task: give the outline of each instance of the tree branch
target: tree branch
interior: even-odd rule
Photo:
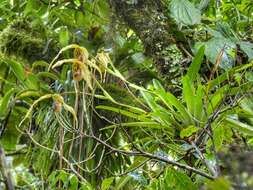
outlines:
[[[94,139],[96,141],[115,152],[126,155],[135,156],[142,156],[148,158],[166,163],[170,165],[176,166],[182,169],[184,169],[192,172],[207,178],[213,180],[216,178],[202,171],[184,164],[171,160],[167,158],[156,155],[144,151],[138,150],[140,151],[126,151],[115,148],[112,146],[108,144],[99,138],[93,135],[82,134],[83,136]]]

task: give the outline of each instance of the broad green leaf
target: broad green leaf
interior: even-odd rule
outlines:
[[[240,43],[239,41],[239,45],[242,50],[246,53],[250,61],[251,60],[253,59],[253,43],[241,41]]]
[[[239,39],[236,33],[232,28],[232,26],[230,26],[228,22],[217,22],[216,27],[217,30],[221,33],[223,37],[229,39],[234,42],[237,42]]]
[[[253,80],[253,72],[251,71],[246,71],[245,75],[245,79],[252,82]]]
[[[200,124],[202,120],[204,115],[203,108],[203,97],[204,93],[203,88],[201,84],[198,85],[197,92],[195,89],[193,85],[194,84],[187,75],[184,77],[183,78],[183,96],[187,106],[188,110],[194,118],[194,120],[198,121]]]
[[[186,25],[192,25],[199,24],[201,20],[201,13],[199,9],[195,8],[194,4],[187,0],[172,0],[170,4],[170,12],[172,16],[178,23]]]
[[[219,55],[223,49],[224,47],[224,50],[219,67],[220,67],[225,70],[227,70],[231,69],[234,65],[235,58],[234,49],[236,48],[236,44],[232,41],[228,39],[224,38],[213,38],[211,39],[204,44],[206,44],[205,53],[205,54],[210,61],[214,64],[215,64],[217,59]]]
[[[114,177],[109,177],[111,178],[107,178],[102,181],[101,190],[108,190],[109,189],[111,185],[114,180]]]
[[[17,127],[19,120],[20,122],[20,114],[17,113],[15,109],[13,109],[12,113],[9,118],[9,121],[11,122],[8,122],[5,130],[0,139],[0,142],[6,150],[15,151],[17,150],[16,145],[18,145],[19,139],[20,135],[21,137],[20,131],[17,130],[16,125]]]

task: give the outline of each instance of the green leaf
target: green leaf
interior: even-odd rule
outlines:
[[[215,148],[219,151],[222,147],[223,141],[224,141],[226,136],[225,135],[227,128],[225,126],[221,125],[213,129],[213,137]]]
[[[236,42],[240,39],[239,38],[236,33],[237,32],[233,31],[232,26],[230,26],[228,22],[217,22],[216,25],[216,27],[220,34],[225,38],[229,39],[234,42]]]
[[[96,189],[92,188],[92,186],[87,182],[83,182],[82,181],[80,190],[94,190]]]
[[[33,71],[38,67],[43,67],[48,68],[49,64],[47,62],[43,61],[35,61],[32,65],[32,71]]]
[[[252,115],[253,117],[253,100],[247,97],[243,99],[240,101],[240,106],[243,110],[245,112],[248,114]]]
[[[182,119],[185,125],[191,123],[191,118],[190,114],[189,114],[184,106],[175,96],[168,92],[164,92],[163,90],[156,90],[155,92],[157,95],[162,101],[173,113],[173,115],[179,115]],[[176,108],[176,110],[173,109]]]
[[[155,101],[154,96],[153,96],[149,93],[141,90],[141,92],[140,90],[141,94],[145,101],[152,110],[154,111],[158,110],[159,106],[157,105]]]
[[[193,125],[190,126],[180,131],[180,138],[190,137],[190,136],[199,130],[200,129]]]
[[[187,106],[188,110],[195,119],[196,120],[200,122],[202,121],[204,115],[203,102],[204,91],[202,85],[199,83],[196,91],[194,87],[194,83],[191,80],[187,74],[184,78],[183,76],[183,96]]]
[[[246,53],[250,61],[251,60],[253,59],[253,44],[249,42],[246,42],[243,41],[239,42],[239,45],[242,50]]]
[[[123,188],[131,179],[131,176],[127,175],[128,176],[124,176],[120,178],[117,182],[115,186],[115,190],[119,190]]]
[[[189,112],[193,115],[194,113],[194,106],[196,98],[195,97],[195,89],[193,85],[195,83],[191,82],[191,81],[188,75],[187,74],[184,78],[183,76],[182,84],[183,82],[183,97],[185,101]]]
[[[240,132],[247,134],[252,136],[253,134],[253,126],[251,126],[247,124],[240,122],[240,121],[229,118],[227,118],[224,120],[234,128]]]
[[[77,190],[78,189],[78,185],[79,181],[77,177],[76,176],[72,174],[71,176],[70,174],[69,181],[70,185],[69,190]]]
[[[132,118],[142,121],[150,121],[150,119],[146,118],[145,115],[137,114],[131,112],[118,108],[108,106],[104,106],[100,105],[101,106],[96,106],[97,109],[101,109],[115,112],[126,116]]]
[[[208,99],[207,110],[207,114],[210,115],[216,110],[220,103],[223,99],[226,93],[226,91],[230,88],[228,87],[230,86],[226,85],[222,87],[217,90],[214,94],[207,97]]]
[[[35,75],[40,79],[43,78],[49,78],[55,80],[59,80],[58,76],[52,73],[48,72],[40,72]]]
[[[203,121],[204,116],[205,116],[203,105],[204,93],[203,86],[200,84],[199,83],[196,94],[194,101],[194,117],[199,121]]]
[[[16,91],[16,90],[17,89],[13,88],[11,89],[7,92],[5,94],[3,98],[1,99],[0,104],[0,118],[4,118],[8,112],[9,107],[9,103],[11,99]]]
[[[190,1],[186,0],[172,0],[170,4],[170,12],[172,16],[178,23],[186,25],[190,25],[199,24],[201,20],[201,13],[199,9],[195,8],[195,7]]]
[[[19,140],[20,135],[21,137],[20,131],[18,131],[16,127],[17,127],[18,123],[20,120],[20,113],[17,113],[15,109],[13,109],[11,116],[10,114],[9,122],[8,122],[5,130],[2,137],[1,136],[0,142],[3,146],[5,149],[10,150],[16,150],[16,146]],[[21,113],[22,115],[22,112]]]
[[[202,11],[205,11],[210,3],[210,0],[201,0],[199,4],[198,5],[198,9]]]
[[[196,186],[187,175],[182,172],[171,168],[166,171],[165,180],[166,186],[164,185],[166,187],[176,190],[197,190],[197,188]]]
[[[114,40],[117,45],[122,48],[126,42],[126,41],[120,34],[116,34],[114,38]]]
[[[131,57],[135,63],[140,64],[144,62],[145,61],[145,57],[143,53],[138,52],[138,53],[133,54]]]
[[[165,129],[166,133],[171,136],[174,136],[174,128],[171,128],[173,127],[167,125],[163,125],[157,122],[130,122],[126,123],[122,123],[113,125],[110,125],[99,130],[104,130],[113,128],[118,127],[135,127],[136,129],[143,128],[153,129],[157,129],[162,130],[160,129]]]
[[[210,61],[214,64],[215,64],[217,59],[223,48],[224,48],[224,51],[221,60],[220,67],[225,70],[231,69],[234,65],[235,57],[234,51],[236,47],[236,44],[229,39],[223,38],[213,38],[211,39],[204,44],[206,44],[205,53],[205,54]]]
[[[24,12],[25,16],[29,15],[31,13],[38,11],[40,7],[39,5],[40,5],[38,1],[34,0],[28,0],[26,5],[25,8]]]
[[[19,63],[16,61],[5,57],[1,57],[2,60],[10,67],[17,78],[24,86],[30,89],[34,89],[35,90],[39,88],[38,84],[38,80],[35,75],[31,74],[30,74],[27,76],[24,68],[21,63]]]
[[[109,189],[111,185],[114,180],[114,177],[109,177],[111,178],[107,178],[102,181],[101,190],[108,190]]]
[[[59,34],[59,41],[62,47],[64,47],[68,45],[70,40],[70,35],[68,29],[66,27],[62,27]]]
[[[192,81],[196,81],[195,80],[198,75],[198,72],[199,70],[204,57],[205,50],[205,46],[201,46],[198,51],[196,55],[195,55],[191,64],[187,72],[187,76],[188,75],[190,80]]]
[[[173,116],[173,114],[169,111],[165,109],[161,109],[161,110],[153,112],[152,112],[148,115],[154,120],[155,120],[163,125],[172,126],[181,128],[183,126],[181,125],[177,122]]]
[[[10,67],[15,75],[20,81],[20,82],[24,82],[25,78],[25,74],[23,66],[19,63],[15,61],[5,57],[1,57],[1,58],[7,65],[8,66]]]
[[[166,126],[159,124],[161,123],[155,122],[130,122],[126,123],[122,123],[108,126],[102,129],[105,130],[103,129],[108,129],[120,126],[127,127],[145,127],[155,129],[161,129],[165,128],[170,129],[170,126]]]
[[[230,190],[231,188],[230,182],[226,179],[222,177],[221,177],[217,179],[216,179],[213,181],[209,181],[207,184],[207,190],[217,190],[219,189],[222,190],[220,189],[225,190]]]
[[[62,170],[61,171],[60,169],[59,174],[57,177],[58,181],[62,181],[64,184],[68,183],[68,173]]]
[[[158,89],[165,91],[165,90],[162,85],[157,79],[153,79],[153,81],[152,81],[155,88],[155,89],[160,90]]]
[[[16,96],[18,98],[16,99],[21,99],[29,97],[36,97],[37,98],[41,96],[41,93],[35,90],[31,90],[25,89],[26,90],[19,91]]]
[[[241,66],[234,67],[229,70],[218,76],[214,79],[208,82],[208,84],[206,90],[207,92],[215,87],[219,85],[226,80],[228,80],[232,78],[235,73],[238,73],[247,69],[253,66],[253,60],[251,63],[245,64],[239,65]]]

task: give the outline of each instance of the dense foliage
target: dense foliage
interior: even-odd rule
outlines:
[[[0,176],[0,189],[36,189],[105,190],[114,189],[130,190],[135,189],[158,190],[212,190],[253,189],[253,70],[253,0],[52,0],[2,0],[0,6]]]

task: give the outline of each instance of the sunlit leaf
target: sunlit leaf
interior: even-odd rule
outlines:
[[[172,16],[177,22],[182,24],[189,25],[199,24],[201,20],[201,13],[199,9],[195,8],[195,7],[190,1],[186,0],[172,0],[170,4],[170,12]]]
[[[102,181],[101,190],[108,190],[109,189],[111,185],[114,180],[114,177],[109,177],[111,178],[107,178]]]
[[[180,131],[180,137],[182,138],[189,137],[193,134],[199,130],[200,129],[192,125]]]

